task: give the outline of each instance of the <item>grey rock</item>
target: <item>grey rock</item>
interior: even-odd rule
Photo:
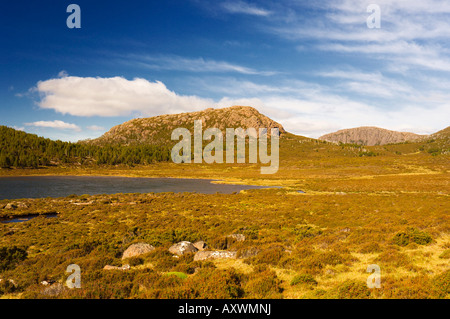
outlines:
[[[19,207],[13,203],[9,203],[3,208],[6,209],[15,209]]]
[[[131,268],[129,264],[127,264],[120,267],[108,265],[104,266],[103,270],[123,270],[121,271],[129,270]]]
[[[192,252],[194,253],[198,251],[198,249],[190,242],[186,241],[182,241],[173,245],[169,248],[169,252],[170,252],[173,254],[180,256],[186,253],[190,253]]]
[[[133,244],[126,249],[123,254],[122,259],[125,259],[142,255],[150,252],[154,250],[155,249],[153,246],[146,243],[135,243],[137,244]]]
[[[236,251],[198,251],[194,256],[194,261],[199,261],[211,259],[235,259],[236,257]]]
[[[200,251],[202,251],[208,248],[207,244],[203,241],[198,241],[193,244],[195,248],[196,248]]]

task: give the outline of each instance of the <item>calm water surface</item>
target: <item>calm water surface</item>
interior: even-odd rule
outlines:
[[[177,193],[182,192],[195,192],[207,194],[213,194],[217,192],[229,194],[243,190],[250,189],[267,188],[262,186],[211,184],[212,180],[196,179],[162,178],[141,178],[98,176],[28,176],[24,177],[0,177],[0,199],[40,198],[53,197],[64,197],[72,194],[79,195],[90,194],[88,195],[104,194],[127,193],[173,192]]]

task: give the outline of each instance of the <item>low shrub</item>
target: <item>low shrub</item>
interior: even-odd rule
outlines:
[[[175,276],[181,279],[185,279],[189,276],[188,275],[182,272],[176,271],[172,271],[174,272],[169,272],[164,275],[169,276]]]
[[[317,285],[318,283],[311,274],[300,274],[298,275],[297,275],[291,280],[290,285],[293,286],[300,284],[313,285]]]
[[[442,254],[439,255],[439,258],[444,259],[450,259],[450,249],[446,249],[443,253],[442,251]]]
[[[371,292],[369,288],[367,286],[366,282],[361,281],[347,280],[338,286],[337,291],[337,297],[340,299],[366,299],[370,298]]]
[[[267,264],[275,266],[277,265],[285,254],[284,249],[283,247],[277,245],[275,246],[271,246],[265,249],[264,249],[255,256],[251,258],[250,259],[250,263],[257,265],[258,264]]]
[[[363,254],[376,253],[380,252],[381,251],[381,247],[380,246],[377,242],[372,242],[364,245],[360,248],[359,252]]]
[[[10,269],[12,269],[20,262],[26,259],[27,257],[27,253],[25,249],[14,246],[12,247],[1,247],[0,250],[0,272]]]
[[[0,282],[0,296],[4,294],[14,293],[15,292],[17,288],[16,287],[10,280],[5,280],[5,279]]]
[[[281,280],[277,276],[275,272],[264,266],[260,266],[255,268],[254,272],[250,274],[249,278],[244,287],[246,295],[246,297],[259,299],[262,298],[280,298],[282,291],[281,284]]]
[[[134,256],[136,257],[132,257],[127,260],[129,265],[131,266],[135,266],[142,265],[144,263],[144,259],[140,257]]]
[[[437,291],[438,296],[441,298],[448,298],[450,295],[450,270],[448,270],[436,276],[433,279],[433,284]]]
[[[428,233],[424,232],[412,227],[407,227],[406,231],[397,233],[394,237],[393,240],[394,243],[399,246],[406,246],[411,243],[415,243],[419,245],[426,245],[432,242],[432,238]]]
[[[226,236],[221,236],[216,238],[215,238],[211,241],[210,245],[213,249],[224,250],[231,248],[232,245],[237,242],[235,238]]]

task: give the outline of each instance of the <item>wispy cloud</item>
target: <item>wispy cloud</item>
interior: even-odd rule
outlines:
[[[50,128],[68,130],[81,131],[80,127],[74,124],[68,123],[59,120],[56,120],[52,121],[39,121],[28,123],[23,123],[27,126],[39,127],[46,128]]]
[[[414,69],[425,70],[438,70],[450,73],[450,64],[448,60],[450,32],[450,3],[445,0],[401,0],[397,1],[383,0],[375,1],[381,7],[381,29],[371,29],[367,27],[366,20],[370,14],[366,12],[367,7],[373,0],[338,0],[320,2],[312,4],[318,15],[306,16],[295,10],[294,18],[287,21],[283,19],[274,20],[267,24],[264,30],[294,42],[298,42],[299,50],[305,51],[304,41],[311,41],[310,50],[330,51],[345,54],[349,56],[363,56],[380,61],[392,71],[396,70],[401,73]],[[292,9],[292,2],[281,2],[286,6],[285,10]]]
[[[274,75],[276,72],[258,70],[237,64],[224,61],[218,61],[211,59],[206,59],[202,57],[194,58],[190,58],[173,55],[141,55],[131,54],[117,59],[122,63],[142,67],[154,70],[170,70],[207,73],[236,73],[250,75],[262,75],[267,76]]]
[[[105,129],[104,127],[96,125],[92,125],[85,127],[89,130],[94,131],[104,131]]]
[[[222,8],[227,12],[235,14],[242,14],[258,16],[268,16],[272,14],[272,12],[268,10],[255,6],[243,1],[226,1],[221,4]]]

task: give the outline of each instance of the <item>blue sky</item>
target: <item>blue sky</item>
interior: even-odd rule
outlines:
[[[361,126],[377,126],[389,129],[427,134],[449,126],[450,109],[450,2],[443,0],[369,0],[297,1],[290,0],[268,1],[228,0],[204,1],[200,0],[166,1],[55,1],[16,1],[2,4],[0,12],[0,125],[5,125],[50,138],[73,141],[98,137],[113,126],[133,118],[238,105],[250,105],[281,123],[288,131],[305,136],[316,137],[339,129]],[[68,29],[66,7],[73,2],[81,7],[81,29]],[[381,28],[368,28],[366,20],[372,14],[366,10],[372,2],[380,7]]]

